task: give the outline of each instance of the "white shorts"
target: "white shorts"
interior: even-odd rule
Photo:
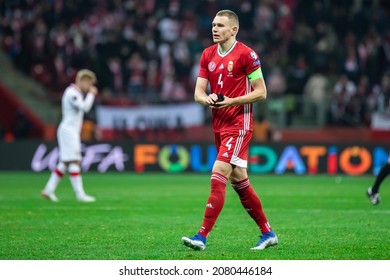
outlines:
[[[80,134],[78,133],[64,129],[59,128],[57,132],[57,136],[59,148],[59,160],[63,162],[77,161],[81,161],[82,157],[81,150],[81,145]]]

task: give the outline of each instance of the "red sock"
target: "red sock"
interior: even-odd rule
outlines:
[[[212,229],[223,207],[225,199],[226,190],[227,178],[217,172],[213,172],[211,178],[211,189],[209,197],[207,203],[204,215],[202,226],[198,233],[207,238],[208,234]]]
[[[248,213],[256,223],[259,227],[262,233],[266,233],[272,230],[270,226],[263,210],[261,202],[258,196],[251,185],[248,178],[240,181],[236,183],[232,183],[232,186],[239,196],[242,204]]]

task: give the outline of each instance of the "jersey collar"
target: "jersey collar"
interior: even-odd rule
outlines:
[[[221,49],[220,51],[220,47],[218,44],[217,51],[218,49],[218,54],[222,57],[223,57],[230,53],[236,44],[238,42],[235,40],[233,44],[231,46],[226,52],[222,53]]]

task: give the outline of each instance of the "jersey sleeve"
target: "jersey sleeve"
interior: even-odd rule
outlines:
[[[206,55],[205,51],[203,51],[200,60],[200,67],[198,77],[204,78],[208,80],[209,80],[208,61],[207,63]]]
[[[254,72],[259,69],[261,72],[261,65],[259,57],[256,52],[250,49],[247,50],[249,51],[244,52],[243,57],[242,55],[243,62],[244,60],[245,74],[248,76]]]
[[[94,94],[90,93],[87,94],[85,98],[75,92],[71,92],[70,101],[72,107],[78,110],[84,111],[85,113],[89,111],[91,108],[93,104],[94,100]]]

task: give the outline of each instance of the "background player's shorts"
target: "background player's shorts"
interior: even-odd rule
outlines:
[[[80,135],[64,129],[59,129],[57,133],[58,142],[59,146],[59,157],[60,161],[64,162],[77,161],[81,161],[82,158],[81,153],[81,144]]]
[[[215,142],[218,154],[217,156],[217,160],[229,163],[243,168],[247,168],[248,150],[250,141],[252,137],[252,131],[242,130],[236,130],[232,131],[227,131],[223,132],[215,133]]]

